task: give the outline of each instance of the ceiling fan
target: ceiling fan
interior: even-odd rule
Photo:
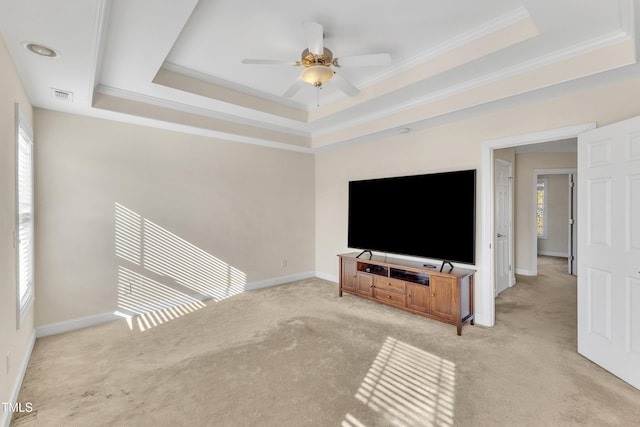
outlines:
[[[332,51],[324,46],[324,34],[322,25],[311,21],[303,23],[308,47],[302,51],[301,60],[293,62],[284,60],[254,59],[245,59],[241,62],[245,64],[274,65],[285,65],[300,66],[305,67],[298,77],[282,96],[290,98],[294,96],[306,83],[318,88],[331,79],[346,95],[355,96],[359,94],[359,89],[337,73],[336,68],[368,66],[379,66],[388,65],[391,61],[390,53],[383,53],[349,56],[334,58]]]

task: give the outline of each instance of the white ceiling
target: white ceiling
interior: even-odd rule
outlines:
[[[240,141],[305,151],[393,134],[402,128],[418,129],[440,123],[452,115],[469,114],[482,108],[495,108],[524,96],[543,96],[551,88],[562,91],[568,81],[591,83],[636,71],[635,21],[638,9],[638,0],[405,0],[398,2],[367,0],[308,2],[285,0],[68,0],[63,3],[44,0],[20,1],[0,0],[0,29],[35,107],[140,123]],[[361,90],[358,96],[349,98],[328,81],[319,92],[309,84],[290,99],[281,96],[299,74],[301,68],[284,65],[242,65],[243,57],[297,61],[306,45],[303,22],[316,21],[324,26],[324,44],[337,56],[390,52],[393,61],[388,66],[338,69],[340,74]],[[39,57],[23,48],[26,42],[36,42],[57,50],[61,55],[54,59]],[[52,88],[73,92],[73,102],[64,102],[52,96]]]

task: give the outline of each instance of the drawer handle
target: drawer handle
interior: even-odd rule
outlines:
[[[389,295],[386,297],[389,299],[393,298]]]

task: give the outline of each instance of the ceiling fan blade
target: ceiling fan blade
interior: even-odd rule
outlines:
[[[247,64],[270,65],[299,65],[295,62],[284,60],[279,60],[259,59],[243,59],[242,62],[243,64]]]
[[[373,54],[359,55],[340,57],[335,59],[336,66],[341,67],[349,67],[372,66],[380,66],[389,65],[391,62],[391,57],[389,53],[381,53],[377,54]]]
[[[307,84],[301,77],[298,77],[287,90],[283,95],[284,97],[289,98],[293,97],[303,86]]]
[[[357,96],[360,92],[359,89],[337,73],[334,72],[334,76],[332,77],[331,82],[333,82],[346,94],[351,97]]]
[[[308,49],[311,54],[318,55],[322,55],[324,52],[324,46],[323,41],[324,35],[323,30],[323,26],[315,22],[311,21],[308,21],[303,24],[306,36]]]

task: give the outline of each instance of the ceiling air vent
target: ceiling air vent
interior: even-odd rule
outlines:
[[[51,91],[53,98],[59,101],[66,102],[73,102],[73,93],[71,92],[58,89],[54,88],[51,88]]]

